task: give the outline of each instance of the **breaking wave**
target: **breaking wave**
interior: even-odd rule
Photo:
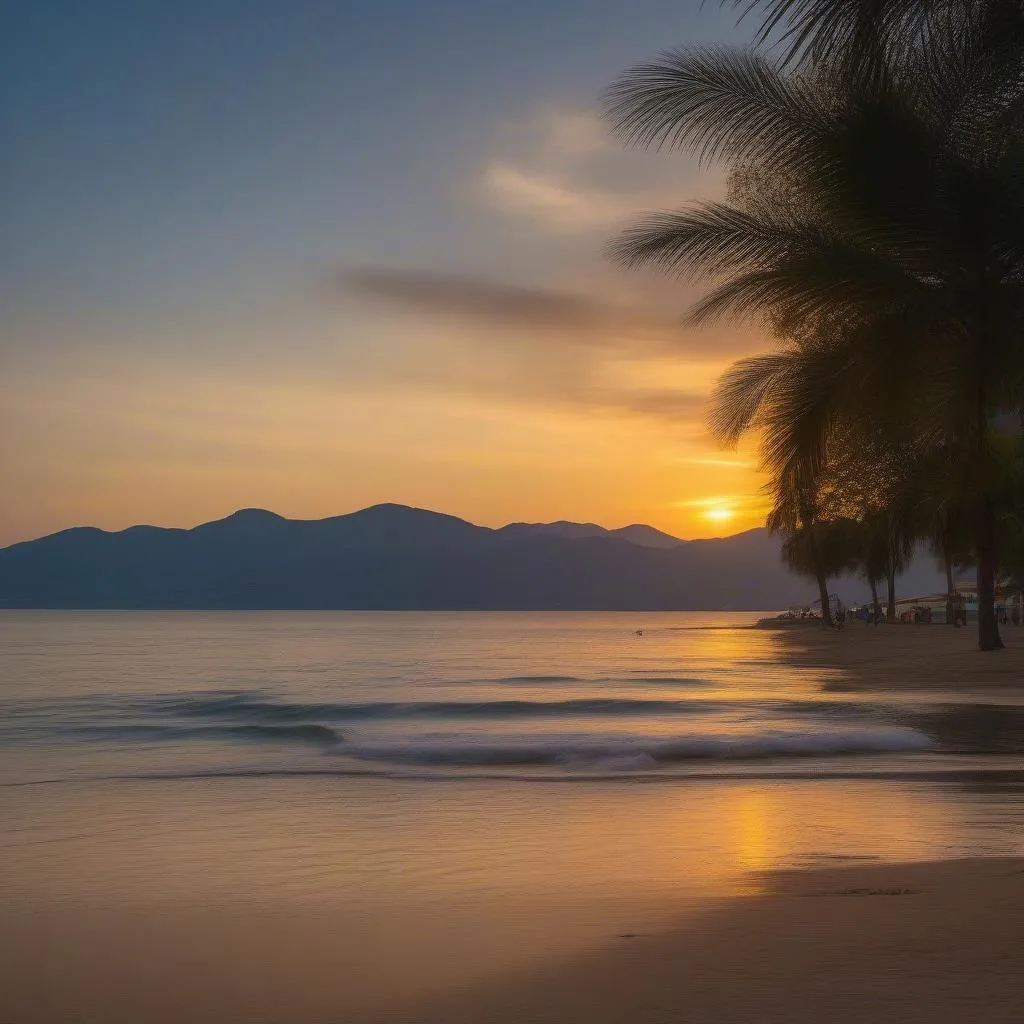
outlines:
[[[287,703],[244,694],[223,697],[173,698],[149,702],[143,709],[152,713],[204,718],[226,718],[248,721],[270,721],[283,722],[313,719],[321,721],[340,722],[382,719],[538,718],[603,716],[607,717],[693,714],[718,708],[722,702],[691,700],[612,698],[573,698],[562,700],[501,699],[477,701],[443,701]]]
[[[633,770],[693,760],[748,760],[781,757],[802,757],[919,752],[934,749],[933,741],[924,734],[906,727],[833,731],[776,730],[753,734],[704,734],[679,737],[619,736],[575,734],[533,736],[427,736],[404,741],[378,741],[347,744],[342,752],[357,759],[413,764],[465,766],[506,765],[542,765],[620,767]]]

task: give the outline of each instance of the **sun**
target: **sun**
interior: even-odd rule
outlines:
[[[715,506],[706,509],[703,514],[708,519],[715,522],[724,522],[734,517],[735,513],[733,509],[723,506]]]

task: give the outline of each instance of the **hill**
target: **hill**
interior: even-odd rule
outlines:
[[[265,510],[247,509],[188,530],[138,526],[114,533],[84,526],[0,549],[0,608],[204,609],[605,610],[760,610],[807,602],[815,597],[815,586],[790,574],[780,562],[779,540],[760,528],[722,539],[683,541],[640,524],[613,531],[589,523],[515,524],[494,530],[435,512],[388,504],[322,520],[290,520]],[[851,582],[838,588],[844,596],[861,596],[863,587]],[[922,580],[903,588],[936,589],[938,576],[926,583]]]

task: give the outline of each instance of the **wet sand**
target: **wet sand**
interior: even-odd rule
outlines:
[[[681,916],[676,926],[605,937],[597,951],[573,958],[546,957],[546,964],[486,979],[450,981],[444,990],[412,997],[381,986],[376,997],[352,1002],[351,988],[373,980],[361,971],[360,928],[330,911],[258,913],[247,909],[105,910],[0,915],[0,1020],[31,1024],[71,1021],[146,1021],[377,1022],[416,1024],[584,1024],[666,1024],[670,1022],[769,1024],[798,1021],[996,1024],[1020,1020],[1024,991],[1024,860],[964,860],[921,865],[878,865],[754,876],[754,891]],[[474,944],[469,932],[447,950],[456,959]],[[405,965],[411,974],[432,969],[412,958]],[[399,944],[390,951],[396,959],[411,955]],[[441,928],[438,946],[452,938]]]
[[[807,1021],[841,1024],[894,1021],[904,1024],[998,1024],[1020,1021],[1024,996],[1024,862],[976,860],[905,866],[887,866],[779,874],[765,879],[765,893],[732,900],[717,909],[683,922],[676,932],[620,938],[615,946],[575,964],[444,1002],[427,1012],[412,1012],[402,1019],[428,1024],[468,1024],[472,1022],[555,1024],[667,1024],[671,1022],[778,1024]]]
[[[814,625],[784,628],[771,634],[781,649],[784,660],[793,666],[819,668],[835,675],[825,681],[826,688],[917,690],[962,689],[976,695],[978,690],[993,690],[1024,698],[1024,627],[1003,626],[1004,651],[980,652],[977,648],[976,627],[893,625],[866,626],[858,622],[840,630],[826,630]]]

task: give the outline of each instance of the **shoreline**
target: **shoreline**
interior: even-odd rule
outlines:
[[[977,650],[976,629],[937,625],[882,624],[875,627],[857,623],[838,630],[803,624],[778,628],[758,627],[770,635],[784,664],[801,669],[820,669],[834,676],[823,681],[824,690],[961,691],[975,699],[988,689],[994,698],[1024,700],[1024,627],[1003,627],[1004,650],[985,652]]]

